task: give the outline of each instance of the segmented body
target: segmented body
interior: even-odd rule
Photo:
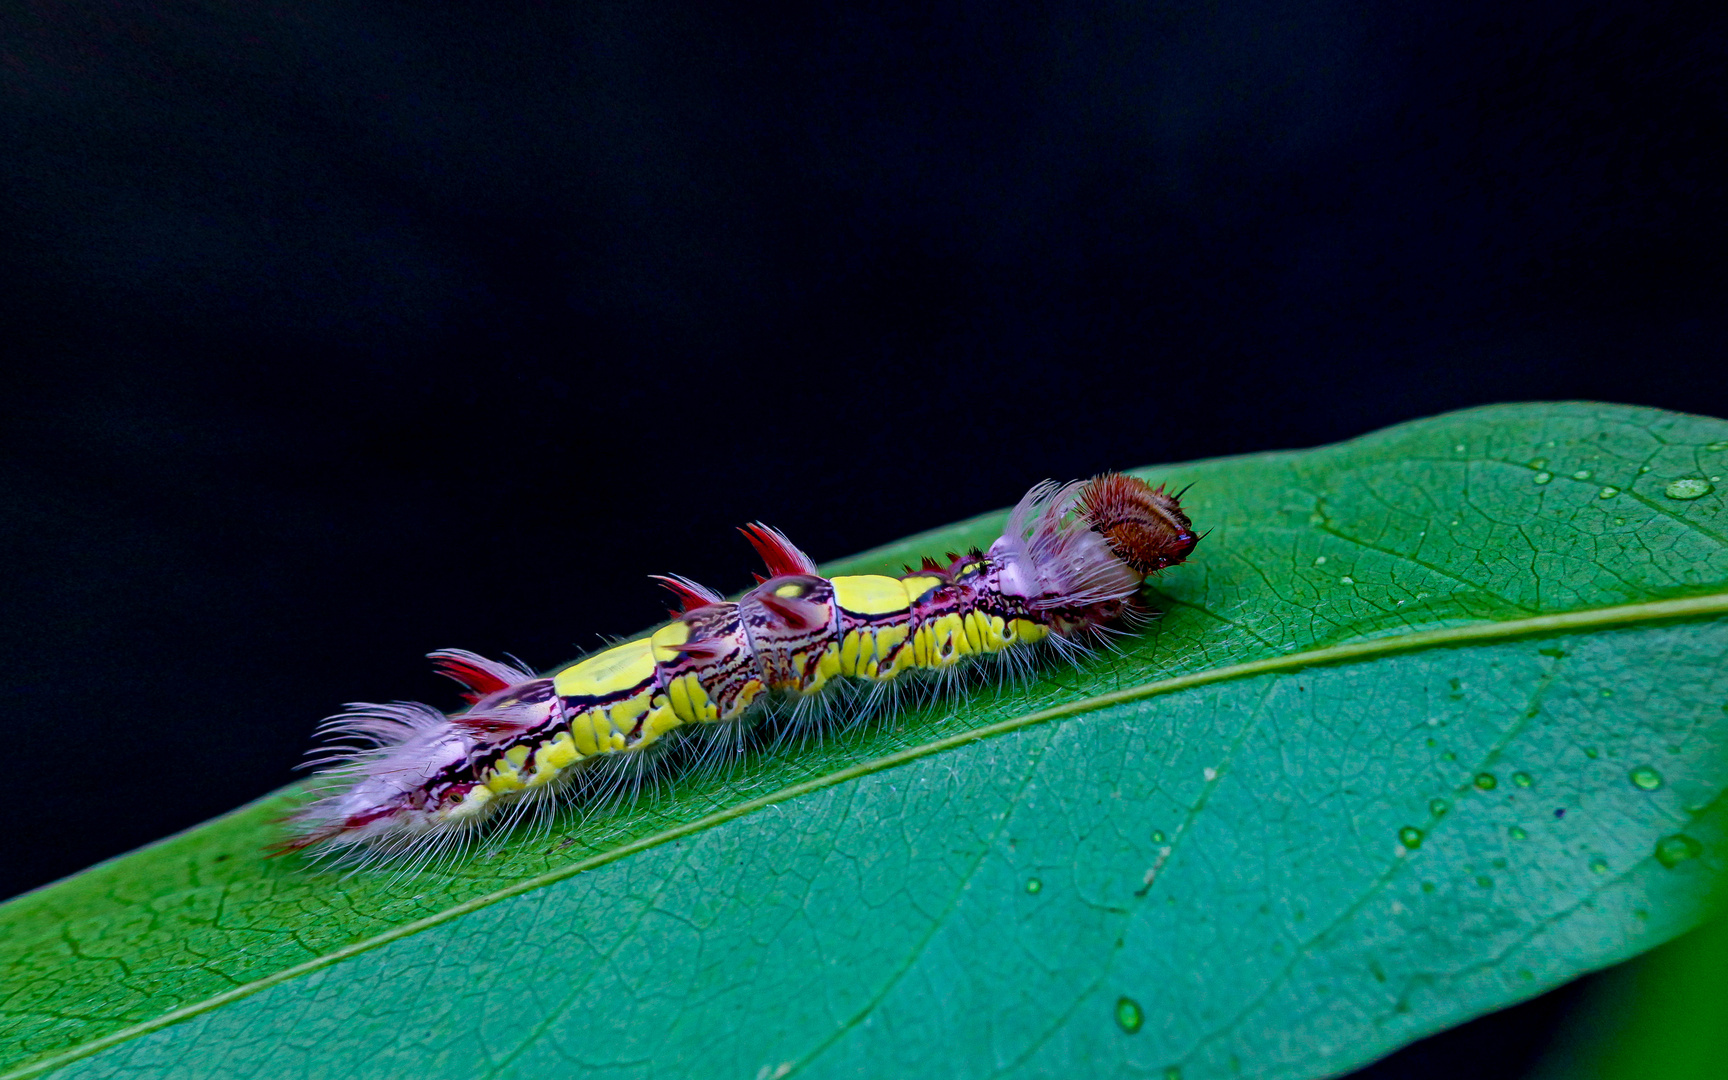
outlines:
[[[1131,478],[1110,474],[1084,484],[1036,486],[1015,510],[1002,537],[989,548],[898,576],[819,576],[812,561],[776,531],[759,525],[745,530],[771,574],[734,603],[681,577],[662,578],[683,601],[684,610],[654,634],[605,649],[543,677],[455,649],[431,654],[444,672],[468,686],[472,707],[452,717],[418,704],[358,705],[325,723],[328,731],[375,745],[334,748],[333,791],[301,812],[292,848],[321,843],[390,854],[486,821],[503,806],[560,788],[595,764],[649,755],[676,733],[737,723],[771,700],[817,699],[842,679],[882,685],[915,673],[942,673],[973,659],[1085,634],[1118,619],[1130,607],[1146,573],[1182,561],[1197,541],[1176,499]]]

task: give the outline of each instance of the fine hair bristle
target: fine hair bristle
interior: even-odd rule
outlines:
[[[1177,495],[1167,493],[1163,485],[1155,488],[1138,478],[1118,473],[1106,473],[1086,483],[1079,496],[1077,507],[1092,529],[1101,534],[1118,557],[1139,573],[1149,574],[1184,562],[1199,541]]]

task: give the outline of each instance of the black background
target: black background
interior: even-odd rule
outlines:
[[[344,701],[409,697],[454,704],[419,656],[452,644],[548,666],[663,614],[647,572],[676,569],[729,592],[746,584],[752,560],[732,526],[761,517],[826,559],[1010,502],[1033,481],[1116,467],[1324,443],[1447,409],[1510,399],[1596,398],[1728,416],[1724,362],[1723,31],[1702,5],[1197,3],[775,10],[759,5],[285,3],[8,5],[0,26],[0,302],[6,355],[0,447],[0,720],[10,765],[0,896],[34,886],[221,812],[290,780],[316,720]],[[1499,1029],[1541,1032],[1555,998],[1450,1034],[1440,1071]],[[1425,1075],[1421,1046],[1379,1067],[1387,1076]]]

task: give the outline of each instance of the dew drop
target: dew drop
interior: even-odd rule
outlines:
[[[1142,1027],[1144,1020],[1143,1010],[1137,1002],[1130,998],[1124,996],[1119,998],[1116,1004],[1114,1013],[1116,1022],[1123,1031],[1130,1034],[1137,1033]]]
[[[1547,464],[1547,459],[1539,457],[1530,460],[1527,464],[1530,468],[1539,470],[1545,468]]]
[[[1671,499],[1682,500],[1694,500],[1711,493],[1714,489],[1710,482],[1701,478],[1683,478],[1670,482],[1664,489],[1664,494]]]
[[[1412,826],[1405,826],[1399,830],[1398,838],[1403,847],[1409,850],[1414,850],[1420,847],[1424,838],[1424,833],[1419,829]]]
[[[1522,771],[1513,773],[1512,780],[1515,786],[1522,788],[1528,788],[1532,786],[1533,780],[1529,774]]]
[[[1314,558],[1314,566],[1320,566],[1325,565],[1327,561],[1327,556],[1321,555]]]
[[[1599,750],[1595,747],[1584,747],[1583,751],[1587,758],[1594,760],[1599,757]]]
[[[1508,831],[1510,838],[1517,840],[1523,840],[1527,838],[1527,834],[1526,830],[1519,826],[1511,826]]]
[[[1342,584],[1351,585],[1355,584],[1354,578],[1350,576],[1344,576],[1339,579]]]
[[[1605,486],[1598,492],[1598,498],[1604,500],[1613,498],[1619,494],[1619,488],[1612,486]]]
[[[1648,465],[1641,465],[1637,471],[1641,474],[1647,473],[1651,471],[1652,467]]]
[[[1705,449],[1709,451],[1717,451],[1728,450],[1728,441],[1718,441],[1706,445]]]
[[[1449,802],[1442,798],[1433,798],[1428,804],[1431,814],[1436,817],[1442,816],[1448,812],[1450,808]]]
[[[1571,474],[1573,479],[1578,480],[1586,480],[1591,478],[1592,474],[1590,470],[1579,470]]]
[[[1486,791],[1495,789],[1497,786],[1497,778],[1491,773],[1487,772],[1483,772],[1476,775],[1473,780],[1474,786],[1480,790]]]
[[[1455,452],[1461,453],[1465,452],[1466,448],[1465,444],[1456,444],[1454,448]]]
[[[1629,777],[1633,785],[1643,791],[1655,791],[1663,786],[1663,778],[1655,769],[1649,766],[1640,766],[1631,770]]]
[[[1154,830],[1151,835],[1152,842],[1160,844],[1164,843],[1167,838],[1165,832],[1161,830]]]
[[[1043,886],[1041,880],[1035,877],[1027,880],[1025,887],[1025,891],[1030,894],[1035,894],[1040,892]]]
[[[1672,868],[1683,862],[1693,859],[1701,855],[1703,851],[1703,845],[1695,839],[1684,834],[1677,834],[1659,839],[1654,852],[1657,859],[1664,867]]]
[[[1538,471],[1533,478],[1533,482],[1538,485],[1545,485],[1549,483],[1554,479],[1553,474],[1547,471]]]
[[[1591,859],[1589,867],[1592,872],[1598,874],[1604,874],[1608,872],[1609,867],[1607,861],[1600,857]]]

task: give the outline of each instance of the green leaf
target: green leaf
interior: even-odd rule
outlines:
[[[344,877],[261,855],[290,791],[0,907],[0,1053],[15,1077],[552,1076],[603,1069],[629,1076],[1052,1075],[1321,1077],[1663,942],[1704,918],[1723,862],[1728,771],[1728,521],[1717,476],[1728,471],[1728,422],[1626,407],[1562,403],[1487,408],[1404,425],[1339,446],[1143,470],[1181,486],[1206,537],[1192,562],[1157,582],[1164,618],[1108,656],[799,746],[771,747],[725,775],[689,776],[634,803],[561,818],[550,836],[518,833],[449,873]],[[1002,518],[992,514],[847,562],[848,569],[887,566],[988,539]]]

